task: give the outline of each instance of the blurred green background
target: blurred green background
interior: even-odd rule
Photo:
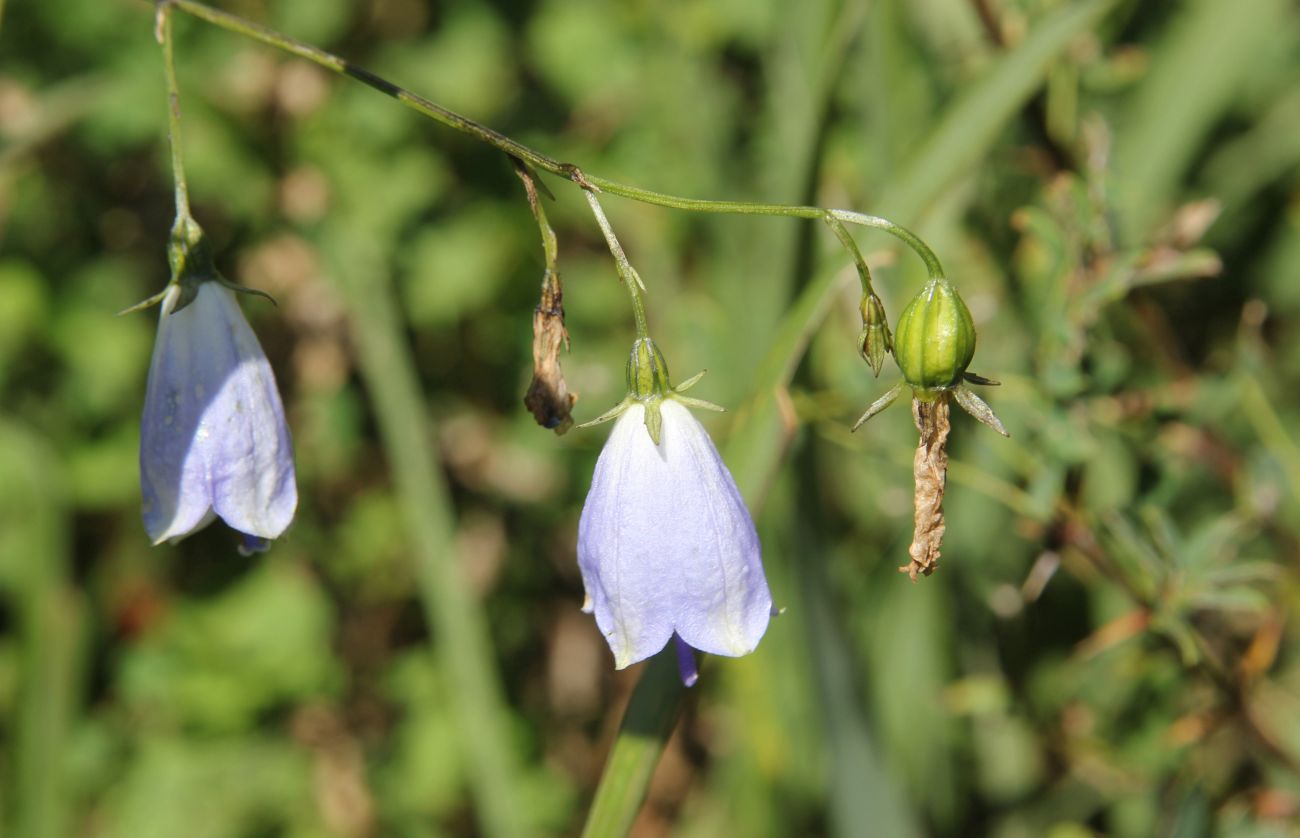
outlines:
[[[857,355],[857,280],[833,237],[812,221],[695,215],[609,198],[604,205],[647,286],[651,326],[678,378],[709,369],[696,394],[734,409],[707,422],[756,512],[780,617],[752,657],[707,660],[636,825],[636,835],[1264,836],[1293,834],[1300,811],[1300,587],[1300,13],[1288,0],[916,0],[447,0],[231,0],[222,7],[314,43],[595,174],[681,195],[830,205],[887,215],[927,238],[964,294],[981,334],[973,369],[1004,384],[982,392],[1012,432],[1008,441],[955,413],[943,567],[915,586],[899,573],[911,532],[911,421],[896,407],[850,436],[847,425],[898,376],[891,363],[877,381]],[[175,25],[191,197],[226,275],[278,297],[243,304],[277,371],[294,435],[302,500],[295,526],[264,557],[242,558],[219,523],[174,547],[150,548],[139,519],[138,426],[155,316],[112,316],[166,283],[165,243],[172,217],[161,65],[148,4],[118,0],[7,3],[0,44],[0,821],[12,836],[467,835],[518,828],[556,836],[578,831],[637,671],[618,673],[582,602],[575,557],[576,522],[605,428],[554,435],[535,426],[520,402],[531,375],[531,320],[543,263],[536,228],[508,160],[353,82],[177,13]],[[550,178],[572,349],[562,360],[583,421],[618,401],[632,318],[603,243],[576,188]],[[880,232],[857,232],[892,318],[923,282],[922,263]]]

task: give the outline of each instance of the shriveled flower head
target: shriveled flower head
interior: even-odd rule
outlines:
[[[761,548],[754,524],[735,482],[704,428],[686,407],[712,407],[679,394],[699,378],[672,390],[661,354],[647,338],[634,347],[628,373],[630,394],[624,402],[597,421],[618,418],[598,461],[579,524],[578,559],[588,598],[585,610],[593,613],[614,654],[616,667],[620,669],[658,653],[676,635],[681,643],[707,653],[736,657],[754,651],[768,624],[772,602],[761,561]],[[683,676],[689,684],[694,678],[683,664]]]
[[[264,353],[242,313],[233,292],[212,272],[205,278],[185,274],[166,288],[162,299],[159,329],[149,372],[141,432],[140,464],[145,528],[155,544],[183,539],[218,517],[244,536],[244,549],[263,549],[289,526],[297,506],[297,491],[290,439],[275,379]]]

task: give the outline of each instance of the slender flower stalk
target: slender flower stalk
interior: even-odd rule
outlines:
[[[648,329],[644,301],[645,286],[638,273],[632,266],[608,219],[598,198],[593,191],[587,190],[584,194],[614,259],[618,276],[628,291],[633,309],[637,339],[648,339]]]

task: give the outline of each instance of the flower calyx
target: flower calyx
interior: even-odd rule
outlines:
[[[654,341],[647,337],[635,341],[626,365],[626,380],[630,397],[640,401],[646,401],[657,397],[662,398],[671,388],[668,369],[664,358]]]
[[[698,373],[676,387],[672,387],[666,361],[654,341],[647,336],[634,341],[626,366],[627,396],[617,405],[596,418],[576,427],[583,429],[615,420],[632,406],[639,404],[645,407],[644,423],[653,442],[658,446],[662,435],[661,405],[665,399],[672,399],[690,407],[725,413],[725,408],[710,402],[682,395],[702,379],[705,371]]]
[[[168,258],[171,280],[162,291],[119,312],[119,316],[147,309],[162,303],[175,286],[175,302],[168,313],[177,314],[195,301],[201,283],[212,281],[237,293],[248,294],[265,298],[276,304],[274,297],[263,291],[236,284],[226,279],[217,271],[205,234],[199,224],[190,215],[180,215],[175,221],[168,241]]]

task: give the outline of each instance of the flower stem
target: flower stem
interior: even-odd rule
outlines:
[[[616,263],[618,275],[630,294],[636,325],[637,339],[649,338],[643,297],[644,286],[638,274],[631,265],[608,220],[598,199],[593,191],[587,189],[584,193]]]
[[[582,834],[584,838],[619,838],[628,834],[642,805],[655,767],[677,720],[684,690],[679,674],[675,650],[671,644],[651,659],[635,688],[608,759]]]
[[[0,514],[5,518],[5,545],[0,547],[0,561],[19,571],[9,578],[11,614],[9,630],[13,677],[9,706],[12,710],[6,734],[7,779],[3,828],[28,838],[58,838],[75,832],[75,785],[68,752],[84,689],[89,634],[84,601],[70,578],[72,515],[63,463],[48,439],[22,423],[0,418],[0,460],[6,463],[5,485],[0,493]],[[40,556],[40,561],[17,562],[23,556]]]
[[[882,230],[899,239],[912,249],[925,263],[930,278],[944,278],[944,271],[936,254],[921,238],[911,231],[887,219],[854,211],[837,209],[822,210],[827,218]]]
[[[842,222],[838,219],[828,214],[825,218],[826,223],[852,257],[858,273],[864,297],[875,294],[869,268],[856,242]]]
[[[162,50],[168,100],[168,136],[175,189],[175,198],[177,214],[177,229],[182,229],[183,222],[191,218],[187,183],[183,164],[179,91],[175,68],[170,8],[171,4],[167,2],[159,2],[156,7],[155,36]]]
[[[482,124],[405,89],[338,56],[237,16],[213,8],[195,0],[158,0],[160,8],[173,6],[193,16],[224,29],[256,40],[312,62],[333,72],[350,77],[392,97],[421,114],[496,148],[536,169],[569,180],[590,192],[605,192],[649,204],[687,211],[729,214],[780,216],[851,223],[882,230],[896,237],[917,253],[925,263],[931,277],[943,277],[943,270],[937,256],[916,234],[886,219],[851,211],[808,206],[697,199],[656,192],[585,173],[576,165],[559,161]]]

